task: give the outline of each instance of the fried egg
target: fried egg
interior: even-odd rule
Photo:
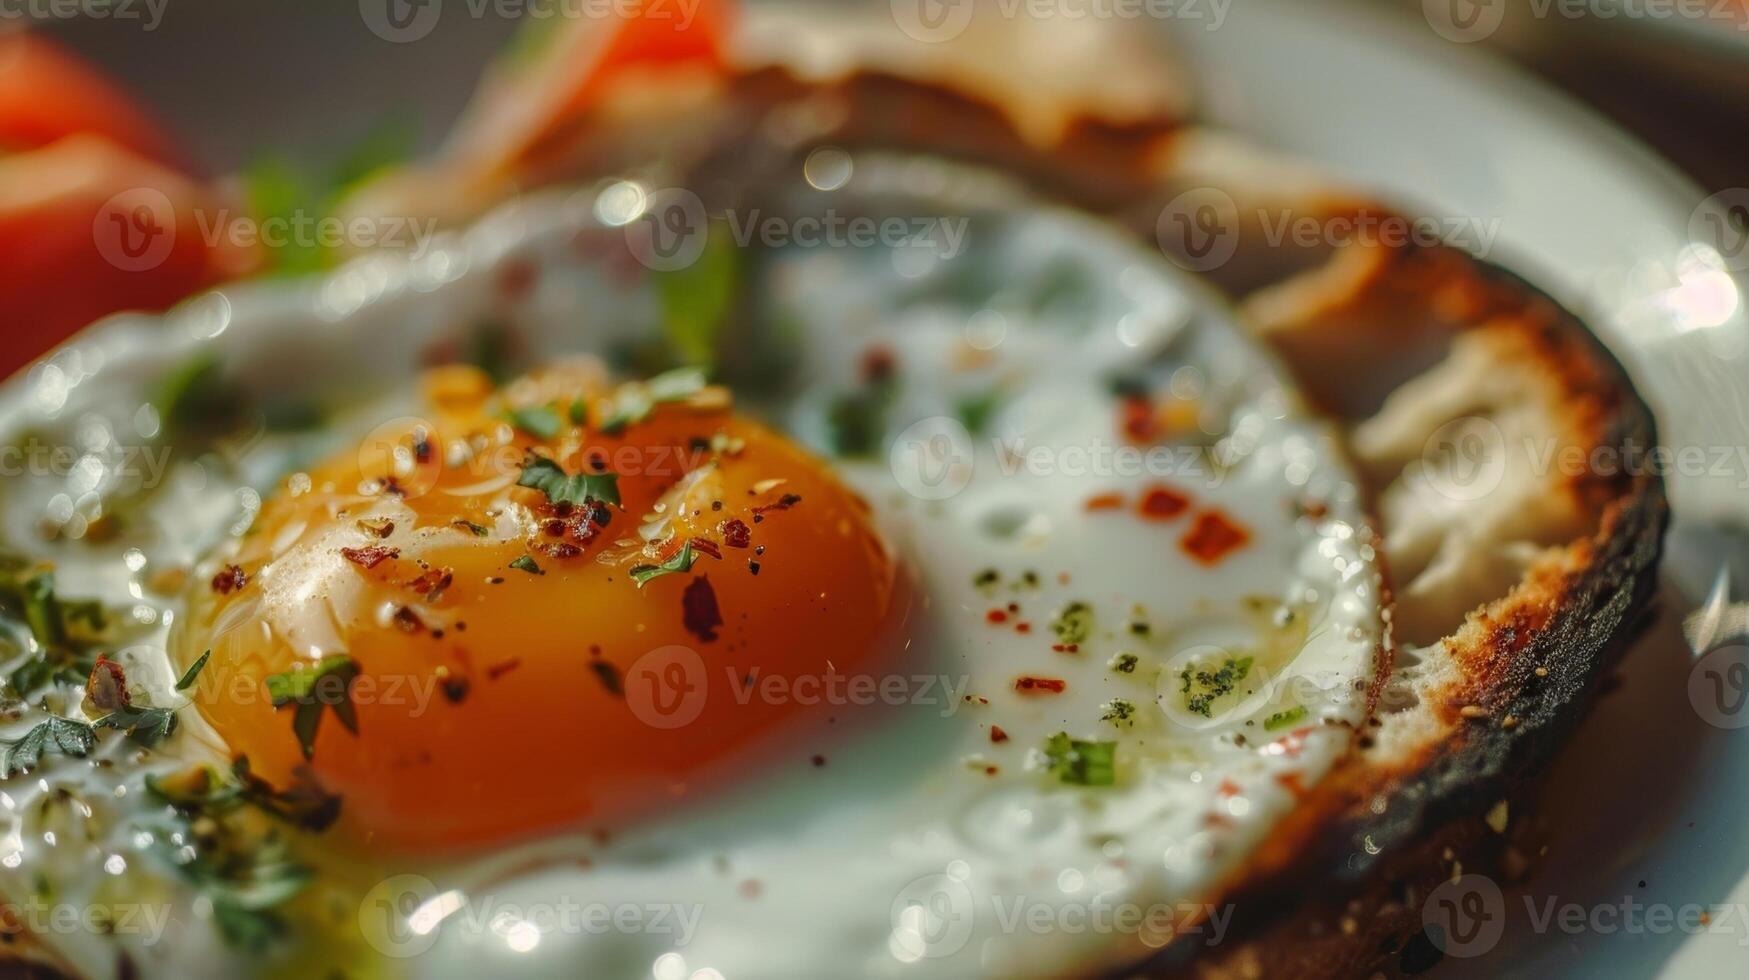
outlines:
[[[797,217],[936,215],[934,229],[858,245],[737,243],[747,326],[722,333],[710,368],[639,369],[669,296],[710,284],[628,263],[625,228],[599,221],[598,188],[515,206],[418,264],[365,260],[298,294],[241,287],[154,323],[119,324],[67,349],[5,392],[8,431],[65,430],[91,464],[8,488],[3,510],[15,541],[54,526],[55,589],[126,611],[135,644],[110,644],[83,694],[59,680],[21,709],[14,738],[51,716],[91,727],[92,743],[45,749],[4,783],[0,894],[164,909],[157,932],[41,933],[49,955],[81,972],[337,971],[360,976],[888,977],[1041,976],[1124,968],[1171,942],[1219,940],[1222,887],[1355,740],[1384,665],[1384,589],[1352,473],[1331,436],[1224,308],[1170,266],[1095,222],[1030,201],[946,206],[896,197],[878,161],[858,161],[854,181],[777,196],[773,213]],[[163,381],[193,356],[261,400],[315,394],[331,406],[319,427],[181,444],[157,487],[131,486],[117,453],[174,422]],[[489,317],[507,324],[528,369],[450,363]],[[174,713],[174,731],[110,730],[153,710]],[[944,200],[967,201],[954,182],[987,178],[943,170]],[[13,666],[47,656],[48,645],[24,640]]]

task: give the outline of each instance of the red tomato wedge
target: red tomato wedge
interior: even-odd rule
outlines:
[[[227,212],[192,180],[96,136],[72,136],[33,152],[0,157],[0,309],[5,309],[8,342],[0,346],[0,377],[11,374],[82,327],[107,314],[127,309],[161,310],[203,288],[245,272],[253,260],[252,254],[225,245],[216,231]]]
[[[606,83],[629,68],[722,68],[734,8],[730,0],[642,0],[633,15],[613,18],[578,17],[559,20],[546,29],[554,33],[540,43],[540,52],[499,65],[487,74],[471,106],[451,136],[449,161],[478,178],[490,179],[512,169],[523,153],[562,122],[590,106],[601,95]]]
[[[0,151],[9,153],[38,148],[74,134],[98,134],[138,155],[181,170],[182,160],[161,128],[118,87],[80,59],[50,41],[30,33],[17,32],[0,35]]]

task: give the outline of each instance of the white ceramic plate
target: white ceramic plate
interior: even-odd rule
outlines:
[[[1446,42],[1412,14],[1399,21],[1336,5],[1255,0],[1234,6],[1218,30],[1178,23],[1175,40],[1192,60],[1204,104],[1217,119],[1437,217],[1499,221],[1499,240],[1490,259],[1516,271],[1585,317],[1625,363],[1656,413],[1667,446],[1701,448],[1714,463],[1667,477],[1677,519],[1665,560],[1663,611],[1624,665],[1625,683],[1601,703],[1549,777],[1554,839],[1544,873],[1501,898],[1506,935],[1492,952],[1464,963],[1449,957],[1439,976],[1587,977],[1739,977],[1749,971],[1749,836],[1740,831],[1749,803],[1749,734],[1707,721],[1749,721],[1749,709],[1723,717],[1705,706],[1706,674],[1727,668],[1719,654],[1698,662],[1681,630],[1683,619],[1706,600],[1723,567],[1734,561],[1736,582],[1749,584],[1749,538],[1731,533],[1749,524],[1749,341],[1741,285],[1695,257],[1739,243],[1714,239],[1707,217],[1734,200],[1700,208],[1704,194],[1643,148],[1587,111],[1469,46]],[[1728,614],[1706,647],[1732,642]],[[1683,906],[1706,906],[1711,923],[1694,929],[1699,915]]]

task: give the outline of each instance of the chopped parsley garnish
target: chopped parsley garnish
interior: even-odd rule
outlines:
[[[167,826],[149,824],[154,840],[152,855],[170,867],[212,904],[214,921],[228,945],[258,954],[287,931],[278,908],[300,891],[310,878],[309,870],[292,860],[285,838],[270,817],[313,831],[323,830],[339,816],[340,799],[322,791],[303,769],[288,790],[280,791],[250,773],[246,756],[234,761],[230,779],[209,765],[146,779],[147,793],[170,808]]]
[[[151,747],[175,731],[177,721],[174,709],[124,704],[111,713],[97,720],[93,726],[97,728],[108,728],[124,731],[131,740],[142,746]]]
[[[94,600],[69,600],[58,597],[52,572],[39,571],[17,556],[0,556],[0,601],[24,622],[40,651],[13,670],[8,680],[19,695],[26,696],[54,681],[66,684],[83,684],[94,663],[94,646],[105,639],[109,624],[102,604]]]
[[[31,770],[36,767],[45,753],[55,753],[75,757],[84,757],[95,747],[96,737],[92,727],[82,722],[58,717],[51,717],[34,726],[21,737],[14,739],[0,739],[0,777],[10,777],[14,772]]]
[[[978,394],[970,395],[959,400],[956,405],[956,414],[971,435],[978,436],[985,431],[1004,395],[1002,388],[998,385]]]
[[[1116,654],[1107,664],[1113,672],[1125,674],[1134,674],[1140,660],[1136,654],[1127,652]]]
[[[452,526],[460,528],[467,531],[476,537],[486,537],[489,533],[490,529],[485,526],[463,519],[456,519],[451,522]]]
[[[1093,622],[1093,610],[1087,603],[1080,601],[1073,601],[1059,612],[1051,624],[1051,628],[1061,642],[1065,644],[1078,644],[1086,642],[1091,633]]]
[[[826,417],[827,436],[832,452],[839,457],[857,458],[873,456],[881,448],[886,428],[886,416],[894,395],[892,382],[881,382],[839,395],[828,406]]]
[[[617,435],[629,426],[647,419],[658,404],[680,402],[689,399],[704,389],[707,381],[706,372],[701,368],[687,367],[667,371],[640,383],[634,382],[622,385],[616,390],[611,411],[599,426],[602,432],[609,435]]]
[[[558,414],[551,407],[538,406],[509,409],[506,414],[508,419],[516,428],[545,440],[552,440],[562,431],[563,423]]]
[[[175,690],[180,691],[186,690],[194,685],[210,658],[211,650],[209,649],[202,654],[189,668],[176,683]]]
[[[682,364],[709,365],[716,359],[718,337],[732,310],[740,282],[740,254],[732,235],[717,222],[704,229],[704,247],[696,259],[685,267],[655,272],[653,284],[662,314],[665,337],[669,349]]]
[[[1066,784],[1088,786],[1106,786],[1115,783],[1115,742],[1075,740],[1060,732],[1050,737],[1044,749],[1049,771]]]
[[[525,462],[517,486],[540,490],[552,504],[567,504],[580,507],[591,500],[606,504],[619,505],[618,476],[612,473],[567,475],[560,466],[551,459],[531,453]]]
[[[1265,730],[1272,731],[1291,726],[1301,721],[1307,717],[1308,711],[1303,705],[1294,707],[1271,715],[1264,722]]]
[[[1199,670],[1187,666],[1180,674],[1182,682],[1181,693],[1187,695],[1186,706],[1189,711],[1207,717],[1212,717],[1212,705],[1214,701],[1234,691],[1238,683],[1247,677],[1254,661],[1252,657],[1237,658],[1227,657],[1216,671]]]
[[[225,378],[219,359],[211,353],[203,353],[184,362],[159,380],[149,399],[158,410],[166,433],[172,435],[199,434],[209,436],[221,434],[236,428],[249,401],[245,394]]]
[[[495,382],[502,383],[511,377],[511,356],[512,338],[508,329],[500,323],[488,321],[479,325],[472,334],[464,360],[477,367]]]
[[[545,575],[544,571],[531,556],[523,555],[510,562],[508,567],[534,575]]]
[[[326,657],[310,668],[269,675],[266,684],[271,703],[276,709],[295,704],[293,727],[306,761],[313,757],[314,744],[324,708],[331,709],[346,729],[356,735],[358,731],[356,712],[350,697],[350,686],[359,674],[359,667],[347,654],[334,654]]]
[[[1120,727],[1133,727],[1136,711],[1136,707],[1133,702],[1122,699],[1116,699],[1105,703],[1101,720]]]
[[[659,564],[641,564],[630,568],[630,574],[640,588],[655,578],[670,574],[683,573],[689,571],[698,559],[689,540],[681,546],[680,551],[667,560]]]

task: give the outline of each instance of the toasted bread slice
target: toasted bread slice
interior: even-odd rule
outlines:
[[[725,73],[631,74],[532,144],[512,182],[518,188],[632,173],[688,187],[756,184],[824,145],[921,152],[997,168],[1056,198],[1120,221],[1236,298],[1253,327],[1291,366],[1308,396],[1342,422],[1375,512],[1394,593],[1395,658],[1369,731],[1217,898],[1234,905],[1240,938],[1206,950],[1173,943],[1140,974],[1318,977],[1417,972],[1441,958],[1438,937],[1423,929],[1422,907],[1431,889],[1463,870],[1491,869],[1504,859],[1535,775],[1580,719],[1602,675],[1635,633],[1651,599],[1668,510],[1659,478],[1629,462],[1656,443],[1652,420],[1621,368],[1578,320],[1523,281],[1454,247],[1331,235],[1304,244],[1270,233],[1285,218],[1356,227],[1409,221],[1409,215],[1225,135],[1187,124],[1182,93],[1145,38],[1114,36],[1106,24],[978,20],[954,41],[918,46],[862,19],[758,6],[738,30]],[[367,206],[420,209],[434,187],[470,187],[445,200],[489,202],[495,193],[464,174],[437,171],[376,188]],[[1213,264],[1162,230],[1162,217],[1214,196],[1224,257]],[[988,64],[1043,43],[1071,53],[1052,73],[1029,76]],[[1092,65],[1101,78],[1144,79],[1113,90],[1084,82]]]

